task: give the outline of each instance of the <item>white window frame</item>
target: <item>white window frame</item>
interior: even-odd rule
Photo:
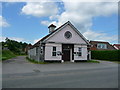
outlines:
[[[97,46],[98,49],[107,49],[107,45],[102,43],[98,43]],[[99,48],[99,46],[100,46],[100,47]]]

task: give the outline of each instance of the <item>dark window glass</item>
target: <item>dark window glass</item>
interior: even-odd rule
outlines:
[[[53,47],[53,51],[56,51],[56,47]]]
[[[52,56],[56,56],[56,47],[53,47]]]
[[[82,56],[82,50],[80,49],[83,49],[79,47],[78,50],[78,56]]]
[[[65,37],[68,39],[70,39],[72,36],[71,32],[67,31],[66,33],[65,31]]]
[[[42,55],[43,51],[43,47],[40,48],[40,52]]]
[[[56,52],[52,52],[52,56],[56,56]]]

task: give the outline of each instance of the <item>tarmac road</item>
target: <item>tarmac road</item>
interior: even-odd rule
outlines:
[[[118,88],[118,64],[116,63],[106,61],[102,61],[99,63],[71,63],[67,62],[63,63],[45,64],[32,64],[25,60],[25,56],[19,56],[17,57],[3,62],[3,69],[2,67],[3,73],[3,88]]]

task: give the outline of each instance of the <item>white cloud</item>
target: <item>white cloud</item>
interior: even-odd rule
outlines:
[[[43,2],[46,1],[44,2],[48,1],[48,0],[44,0],[45,1],[42,0],[0,0],[0,1],[5,2]],[[50,1],[53,2],[53,0],[49,0]]]
[[[102,16],[107,17],[113,14],[117,14],[118,12],[118,3],[114,2],[93,2],[95,3],[88,2],[90,3],[82,2],[67,2],[64,0],[63,0],[64,4],[64,9],[66,10],[59,15],[57,15],[56,21],[52,21],[52,17],[48,17],[50,18],[50,21],[41,21],[41,24],[47,25],[47,26],[52,23],[56,25],[57,26],[59,26],[68,21],[71,21],[74,26],[83,34],[89,39],[94,40],[104,40],[104,41],[106,40],[112,42],[115,40],[117,41],[117,36],[108,36],[108,34],[104,33],[99,33],[92,30],[90,30],[93,24],[92,20],[93,20],[94,17]]]
[[[37,2],[27,2],[27,3],[22,9],[22,13],[28,15],[30,15],[38,17],[46,17],[48,16],[50,20],[48,21],[41,21],[41,24],[45,25],[49,26],[48,25],[52,23],[56,25],[57,26],[59,26],[67,21],[71,21],[77,29],[89,39],[94,40],[106,40],[111,42],[115,40],[117,40],[116,36],[108,36],[107,34],[103,33],[99,33],[92,30],[90,30],[90,29],[93,24],[92,19],[95,17],[101,16],[105,16],[105,17],[109,16],[113,14],[117,14],[118,3],[116,2],[112,3],[110,2],[102,2],[104,1],[97,3],[99,2],[95,3],[96,2],[92,3],[88,2],[87,3],[83,2],[82,3],[78,1],[79,2],[72,2],[73,0],[70,2],[66,2],[66,0],[63,0],[64,4],[64,10],[66,10],[59,15],[58,14],[58,8],[55,2],[40,2],[42,1],[35,3]],[[35,42],[39,39],[37,39],[33,41]],[[99,1],[101,0],[97,0]]]
[[[59,17],[58,20],[57,25],[60,25],[66,22],[67,21],[71,21],[81,32],[82,33],[87,31],[88,30],[89,30],[93,23],[92,21],[93,17],[102,16],[109,16],[115,13],[117,13],[118,10],[117,9],[118,6],[117,3],[105,3],[101,2],[97,3],[87,3],[83,2],[85,3],[81,2],[83,3],[79,2],[64,2],[65,10]]]
[[[63,1],[70,2],[118,2],[120,0],[65,0]],[[47,1],[45,0],[0,0],[0,1],[5,2],[36,2]],[[60,2],[60,0],[48,0],[51,2]]]
[[[50,22],[52,21],[41,21],[41,24],[48,26],[51,24],[53,24],[57,26],[58,28],[58,23],[55,21]]]
[[[8,23],[5,18],[4,19],[1,15],[0,17],[0,27],[7,27],[11,25],[9,24]]]
[[[58,11],[57,6],[54,2],[28,2],[22,9],[22,13],[27,14],[25,15],[30,15],[38,17],[45,17],[57,14]]]
[[[41,24],[48,26],[50,22],[48,21],[41,21]]]
[[[117,43],[118,41],[118,36],[116,35],[109,36],[107,33],[99,33],[89,30],[84,33],[83,34],[88,40],[92,40],[103,41],[107,41],[111,43]]]
[[[109,16],[115,13],[117,13],[118,10],[117,9],[118,6],[117,3],[105,2],[107,3],[103,2],[105,3],[101,2],[93,3],[88,2],[90,3],[81,2],[83,3],[79,2],[64,2],[64,5],[65,11],[60,14],[61,15],[56,15],[56,18],[58,22],[54,21],[55,20],[51,21],[41,21],[41,23],[45,24],[43,25],[48,25],[48,24],[53,22],[57,25],[55,26],[59,26],[67,21],[71,21],[75,26],[76,27],[81,31],[81,33],[85,32],[90,29],[90,28],[93,24],[92,19],[94,18],[92,17],[103,16]],[[53,16],[48,17],[50,18],[50,20],[54,19]],[[55,18],[55,15],[54,16]]]
[[[20,42],[24,41],[25,39],[24,38],[12,37],[7,37],[11,40],[14,40]],[[0,42],[3,41],[5,41],[6,37],[0,37]]]

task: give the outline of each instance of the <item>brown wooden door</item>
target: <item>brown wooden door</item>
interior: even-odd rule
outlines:
[[[70,61],[70,50],[69,49],[67,50],[63,50],[63,60],[66,61]]]

